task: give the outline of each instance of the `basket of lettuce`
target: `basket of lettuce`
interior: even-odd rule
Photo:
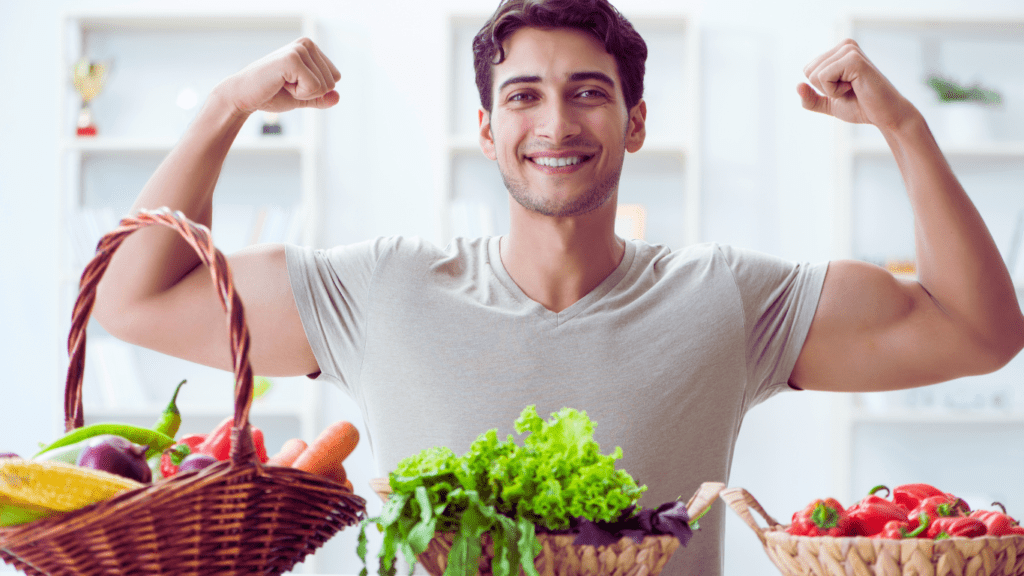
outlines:
[[[685,545],[724,484],[708,482],[686,503],[668,502],[655,509],[642,509],[636,504],[646,489],[614,464],[622,455],[621,447],[604,456],[593,436],[595,425],[585,413],[565,407],[545,422],[533,406],[526,407],[514,424],[517,433],[526,435],[521,446],[510,435],[502,442],[493,429],[481,434],[462,457],[443,447],[431,448],[402,460],[388,478],[371,482],[385,503],[379,516],[363,521],[357,552],[365,564],[360,576],[366,576],[367,526],[374,523],[383,533],[378,574],[395,575],[397,555],[401,554],[411,573],[418,560],[433,576],[594,575],[623,576],[657,576],[679,545]]]

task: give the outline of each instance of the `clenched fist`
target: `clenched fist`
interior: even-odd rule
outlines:
[[[848,38],[804,67],[804,73],[810,84],[803,83],[796,87],[805,109],[827,114],[847,122],[872,124],[884,131],[897,129],[903,121],[916,113],[916,108],[902,96],[881,72],[874,66],[854,40]]]
[[[338,103],[339,95],[334,91],[335,83],[341,79],[340,72],[313,41],[307,38],[300,38],[251,64],[239,72],[227,78],[215,89],[241,113],[250,114],[256,111],[281,112],[303,107],[328,108]]]

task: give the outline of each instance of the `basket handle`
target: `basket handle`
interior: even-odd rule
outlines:
[[[80,282],[79,293],[73,310],[71,328],[68,340],[69,362],[65,391],[65,430],[69,431],[84,425],[82,393],[87,324],[95,301],[97,285],[105,272],[114,253],[128,235],[141,228],[153,225],[167,226],[177,231],[196,252],[203,264],[209,268],[219,297],[226,313],[231,345],[235,382],[235,403],[230,456],[231,462],[240,463],[258,460],[248,418],[253,396],[253,376],[249,358],[250,336],[244,317],[244,310],[233,284],[231,272],[224,256],[214,245],[209,229],[188,219],[183,213],[165,207],[154,210],[140,210],[137,215],[123,217],[118,227],[102,237],[97,245],[96,254],[84,269]]]
[[[725,484],[720,482],[704,482],[686,504],[688,517],[693,519],[699,516],[706,510],[725,488]]]
[[[769,529],[760,527],[750,511],[751,507],[767,521],[769,528],[781,525],[775,519],[771,517],[751,494],[743,488],[739,487],[723,489],[719,495],[757,535],[763,545],[767,544],[765,533]]]

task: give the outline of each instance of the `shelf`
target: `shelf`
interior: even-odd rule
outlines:
[[[96,137],[94,138],[78,138],[66,140],[61,146],[65,151],[72,152],[107,154],[140,153],[167,153],[177,144],[176,140],[161,138],[112,138]],[[295,137],[269,137],[265,139],[237,139],[230,150],[235,153],[301,153],[309,148],[309,143]]]
[[[83,32],[122,32],[126,30],[151,32],[158,31],[254,31],[258,32],[281,31],[289,31],[307,26],[306,18],[301,14],[277,12],[246,15],[207,13],[192,13],[152,11],[126,15],[116,12],[91,11],[87,13],[69,13],[66,17],[76,20]]]
[[[971,425],[984,424],[1011,425],[1015,424],[1024,425],[1024,411],[966,410],[961,411],[947,410],[889,410],[877,412],[860,409],[854,411],[851,415],[851,423],[856,424],[960,424]]]
[[[1013,141],[970,144],[945,143],[938,141],[939,145],[946,157],[952,159],[985,158],[993,158],[1017,160],[1024,161],[1024,141]],[[857,156],[878,157],[890,158],[893,154],[885,141],[857,141],[852,144],[850,153]]]

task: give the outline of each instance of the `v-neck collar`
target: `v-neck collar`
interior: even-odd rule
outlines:
[[[635,245],[631,240],[626,240],[624,254],[618,266],[597,286],[577,301],[560,312],[551,311],[538,302],[527,296],[511,277],[502,262],[500,252],[500,244],[501,236],[494,236],[489,239],[488,249],[489,263],[494,274],[510,294],[520,303],[538,315],[556,325],[560,325],[570,320],[584,311],[607,294],[624,279],[632,265],[636,251]]]

